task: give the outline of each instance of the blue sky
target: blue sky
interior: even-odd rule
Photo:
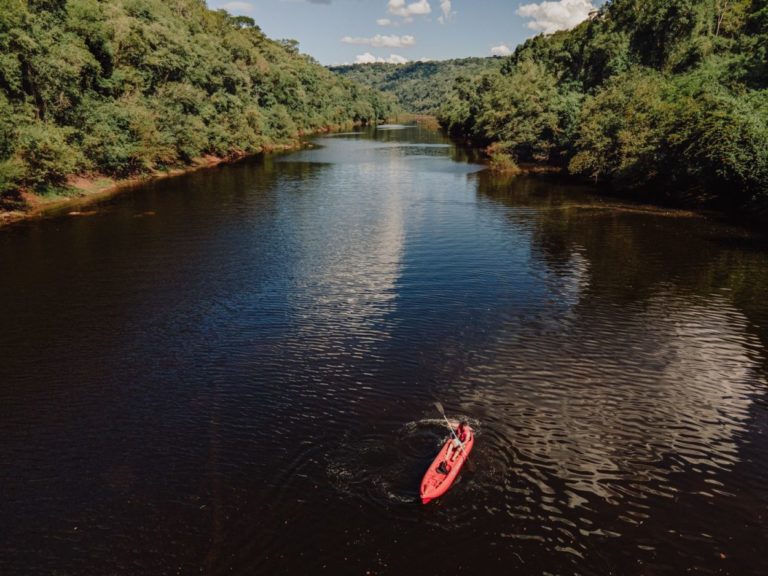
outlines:
[[[268,36],[275,39],[290,38],[300,41],[300,50],[327,65],[383,60],[397,62],[427,59],[434,60],[472,56],[504,55],[525,39],[539,33],[569,28],[586,18],[589,11],[602,4],[602,0],[255,0],[208,0],[209,8],[224,8],[232,13],[251,16]]]

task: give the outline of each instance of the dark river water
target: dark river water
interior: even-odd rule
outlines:
[[[436,133],[416,128],[387,128],[320,139],[316,149],[239,163],[148,185],[99,203],[91,215],[54,217],[0,229],[0,574],[7,575],[316,574],[707,574],[766,575],[768,567],[768,248],[746,231],[697,216],[643,209],[543,177],[494,177]],[[418,503],[418,483],[446,434],[432,402],[440,400],[451,418],[466,417],[477,431],[471,464],[446,496],[426,506]]]

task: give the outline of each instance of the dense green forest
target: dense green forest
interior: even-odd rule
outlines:
[[[330,67],[332,71],[358,83],[395,96],[399,104],[405,111],[417,114],[436,114],[452,90],[458,77],[469,78],[500,69],[504,60],[498,57],[482,58],[477,57],[440,61],[414,62],[406,64],[372,63]]]
[[[768,205],[768,0],[611,0],[589,20],[570,31],[535,37],[520,45],[499,70],[473,79],[459,78],[438,117],[452,135],[486,146],[499,164],[514,168],[516,162],[544,162],[565,168],[568,172],[639,195],[648,190],[669,200],[702,202],[721,207]]]
[[[65,186],[69,174],[96,173],[120,177],[191,162],[193,158],[208,154],[222,157],[257,152],[272,145],[292,141],[299,133],[352,122],[371,122],[394,113],[393,100],[334,75],[311,58],[298,52],[296,42],[268,40],[252,19],[209,10],[203,0],[0,0],[0,205],[10,206],[18,202],[20,190],[44,192]]]

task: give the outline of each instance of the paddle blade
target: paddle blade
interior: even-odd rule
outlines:
[[[435,407],[445,418],[445,411],[441,403],[437,401],[433,403]]]

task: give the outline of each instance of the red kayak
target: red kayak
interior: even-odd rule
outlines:
[[[420,495],[422,503],[426,504],[445,493],[453,483],[472,449],[474,442],[474,432],[469,428],[469,437],[463,445],[463,450],[457,447],[453,451],[454,439],[453,435],[447,440],[425,474],[421,484]],[[446,458],[448,451],[452,450],[450,461]]]

